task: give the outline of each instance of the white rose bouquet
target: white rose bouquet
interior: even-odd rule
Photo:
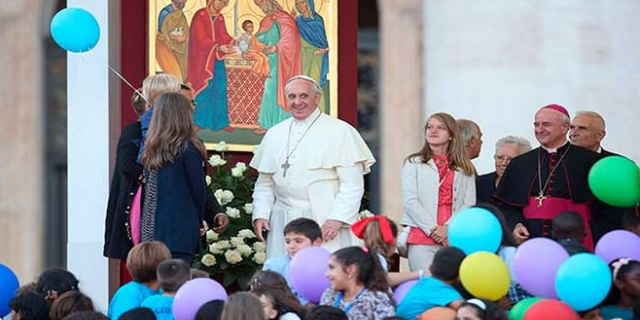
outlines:
[[[202,237],[202,250],[194,260],[193,267],[206,271],[214,278],[220,281],[225,287],[237,285],[243,290],[247,290],[250,277],[261,268],[266,258],[266,246],[264,242],[258,241],[252,227],[252,194],[257,174],[243,162],[236,162],[226,156],[229,147],[222,141],[214,147],[214,154],[209,158],[208,163],[210,165],[206,181],[209,197],[216,200],[220,205],[220,212],[208,212],[212,216],[221,212],[226,214],[229,218],[229,225],[219,233],[209,229]]]

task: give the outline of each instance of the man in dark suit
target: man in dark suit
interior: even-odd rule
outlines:
[[[496,188],[507,166],[512,159],[519,155],[531,150],[530,142],[524,138],[513,136],[508,136],[502,138],[497,141],[494,157],[495,163],[495,171],[490,173],[478,176],[476,180],[476,188],[477,196],[476,198],[478,203],[486,202],[490,202],[496,190]]]
[[[613,156],[618,156],[620,155],[603,149],[601,143],[606,134],[606,128],[604,119],[600,114],[590,111],[578,111],[571,122],[569,136],[571,144],[578,146],[600,153],[602,157]],[[602,236],[610,231],[622,228],[622,217],[626,211],[633,211],[633,208],[615,208],[600,202],[593,205],[597,208],[592,213],[592,231],[596,241]]]

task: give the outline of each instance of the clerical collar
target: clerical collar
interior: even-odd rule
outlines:
[[[319,114],[320,112],[319,108],[316,108],[311,114],[304,119],[300,120],[293,118],[294,125],[298,127],[305,127],[307,126],[314,121]]]
[[[566,141],[562,146],[555,148],[548,148],[542,145],[540,145],[540,147],[549,153],[554,153],[558,151],[560,149],[564,148],[570,142]]]
[[[601,154],[603,150],[601,146],[599,146],[598,150],[596,152],[600,154]]]

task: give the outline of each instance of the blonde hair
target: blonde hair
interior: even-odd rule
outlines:
[[[134,280],[143,283],[157,280],[157,273],[156,275],[157,266],[163,261],[171,258],[171,253],[165,244],[159,241],[149,241],[140,243],[132,248],[129,252],[126,261],[128,270]]]
[[[171,92],[180,92],[181,86],[181,82],[174,76],[170,74],[166,73],[161,73],[149,76],[143,81],[142,91],[142,95],[149,105],[153,104],[156,98],[164,93]]]
[[[191,102],[180,93],[165,93],[157,98],[153,103],[155,107],[153,113],[145,146],[142,156],[142,162],[145,168],[150,169],[158,169],[166,164],[174,161],[187,147],[190,140],[205,159],[206,155],[205,149],[203,144],[196,136],[193,127]]]
[[[224,306],[221,318],[221,320],[265,320],[266,318],[261,302],[257,296],[248,292],[239,292],[230,296]]]
[[[476,174],[475,168],[469,159],[465,156],[464,149],[464,145],[458,130],[458,126],[455,119],[450,114],[444,113],[435,113],[428,118],[424,128],[425,132],[427,128],[429,120],[433,118],[437,119],[444,123],[449,133],[451,139],[447,148],[447,157],[449,161],[449,167],[454,170],[460,168],[466,176],[471,176]],[[419,161],[426,164],[432,158],[433,154],[428,143],[425,138],[425,143],[421,150],[408,156],[405,161]]]

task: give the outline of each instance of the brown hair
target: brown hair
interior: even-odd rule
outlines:
[[[447,157],[449,161],[449,167],[454,170],[460,168],[466,176],[471,176],[477,173],[470,160],[465,156],[463,143],[459,134],[456,120],[450,115],[446,113],[435,113],[428,118],[424,128],[425,133],[430,119],[434,118],[444,123],[449,133],[451,140],[448,145],[447,152]],[[419,161],[426,164],[433,156],[430,146],[425,138],[425,143],[421,149],[421,150],[408,156],[404,161],[411,161],[412,162]]]
[[[171,258],[171,253],[164,243],[157,241],[149,241],[147,242],[143,242],[135,246],[129,251],[126,262],[127,264],[127,268],[133,279],[138,282],[144,283],[157,280],[156,270],[159,264],[163,261]]]
[[[50,320],[61,320],[67,316],[73,313],[83,311],[94,311],[94,308],[92,300],[89,297],[78,291],[73,290],[64,293],[55,300],[52,305],[50,310],[49,315]]]
[[[266,320],[266,316],[262,307],[262,305],[258,297],[251,293],[245,292],[239,292],[230,296],[225,304],[221,320]]]
[[[166,164],[174,161],[187,147],[190,141],[202,155],[203,159],[207,157],[203,143],[196,136],[193,128],[191,103],[184,95],[177,93],[165,93],[157,98],[154,102],[154,109],[147,138],[142,156],[142,162],[146,169],[158,169]]]
[[[366,225],[363,239],[365,247],[370,251],[381,254],[385,259],[389,259],[395,252],[396,247],[395,245],[395,241],[391,243],[384,242],[382,233],[380,229],[380,225],[379,221],[373,220]],[[397,225],[390,219],[383,217],[388,221],[391,228],[391,233],[394,239],[397,237],[398,231]]]

